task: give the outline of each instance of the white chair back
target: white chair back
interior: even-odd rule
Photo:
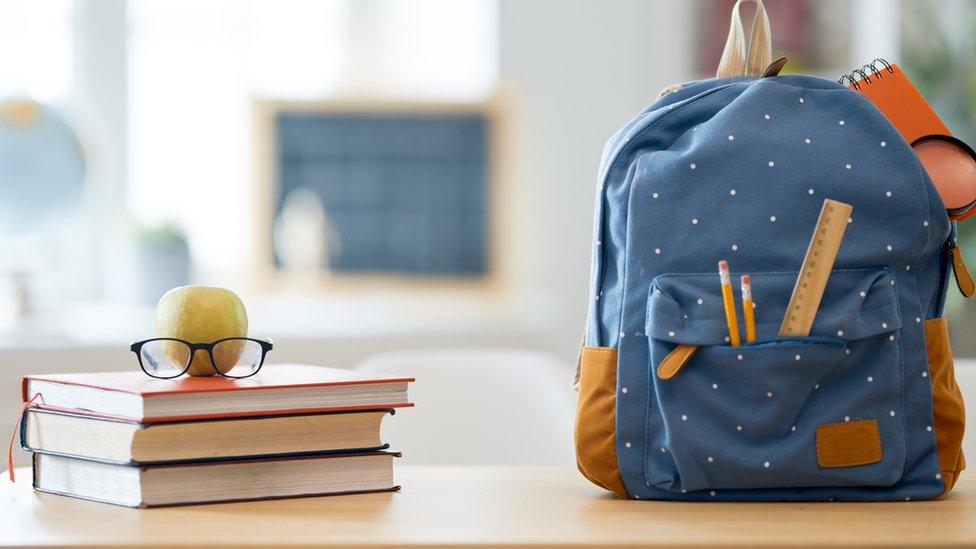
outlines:
[[[397,415],[384,420],[384,440],[391,444],[391,449],[404,452],[402,463],[425,465],[463,464],[478,465],[570,466],[575,463],[572,437],[576,395],[571,388],[571,369],[568,365],[545,353],[516,350],[468,349],[411,350],[380,355],[366,360],[355,368],[360,371],[409,375],[417,378],[410,388],[410,399],[417,407],[398,410]]]

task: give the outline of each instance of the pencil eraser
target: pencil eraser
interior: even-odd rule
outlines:
[[[718,262],[718,266],[720,270],[728,270],[728,262],[725,260],[721,260]]]
[[[748,275],[742,275],[741,278],[741,284],[744,285],[750,285],[751,283],[750,276]]]

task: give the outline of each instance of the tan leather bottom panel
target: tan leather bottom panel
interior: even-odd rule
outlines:
[[[612,348],[584,347],[582,351],[579,396],[575,428],[575,440],[577,463],[580,472],[593,483],[611,491],[619,497],[626,498],[627,493],[620,477],[617,461],[615,439],[615,418],[617,350]]]
[[[819,425],[816,430],[816,449],[818,465],[824,468],[849,467],[881,462],[883,455],[882,446],[879,428],[876,420],[860,420],[845,422]]]
[[[955,380],[952,351],[949,340],[946,318],[935,318],[924,321],[925,335],[931,383],[932,384],[936,439],[942,477],[945,488],[942,496],[946,495],[953,487],[961,471],[965,469],[965,461],[962,450],[962,444],[965,422],[965,412],[961,392]]]

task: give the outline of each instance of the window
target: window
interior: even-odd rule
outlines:
[[[277,100],[318,100],[328,97],[379,97],[416,101],[479,101],[492,93],[497,80],[494,0],[377,0],[373,1],[257,0],[251,2],[175,0],[166,2],[130,1],[129,60],[130,209],[139,223],[150,225],[173,221],[189,236],[195,266],[203,273],[232,273],[248,266],[256,251],[252,157],[252,102],[260,97]],[[336,267],[377,267],[373,236],[350,228],[352,221],[336,215],[337,229],[346,242]],[[477,259],[465,260],[463,268],[478,270]],[[323,195],[327,212],[340,208]],[[443,249],[443,244],[431,242],[430,246]],[[481,180],[472,182],[476,193]]]
[[[52,296],[63,297],[76,288],[85,287],[87,272],[77,266],[84,263],[84,235],[73,226],[86,172],[76,139],[79,132],[76,114],[70,107],[76,98],[73,90],[74,62],[73,2],[69,0],[0,0],[0,119],[0,141],[4,142],[5,152],[0,162],[0,231],[0,329],[16,325],[15,310],[42,307],[50,302]]]
[[[434,112],[399,111],[363,113],[351,112],[308,112],[284,110],[278,113],[274,126],[276,134],[277,230],[275,245],[279,266],[283,256],[293,255],[300,264],[322,250],[297,248],[285,227],[307,217],[317,206],[294,202],[299,199],[320,203],[324,210],[319,224],[327,223],[334,241],[324,243],[329,253],[319,265],[340,273],[388,273],[418,276],[462,276],[483,275],[486,271],[486,177],[488,170],[488,120],[481,112]]]
[[[67,101],[71,93],[73,70],[73,51],[72,0],[1,0],[0,5],[0,51],[4,52],[0,66],[0,97],[15,96],[26,96],[43,103]]]

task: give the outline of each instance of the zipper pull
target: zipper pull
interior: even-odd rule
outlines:
[[[781,71],[789,61],[788,57],[784,56],[781,56],[770,63],[765,69],[760,78],[764,78],[778,76]]]
[[[687,363],[694,354],[698,347],[697,345],[683,344],[679,344],[664,358],[657,369],[657,373],[660,379],[667,380],[675,376]]]
[[[976,283],[973,278],[963,259],[961,250],[957,245],[952,244],[949,249],[950,258],[956,283],[959,290],[964,297],[969,298],[976,294]]]

